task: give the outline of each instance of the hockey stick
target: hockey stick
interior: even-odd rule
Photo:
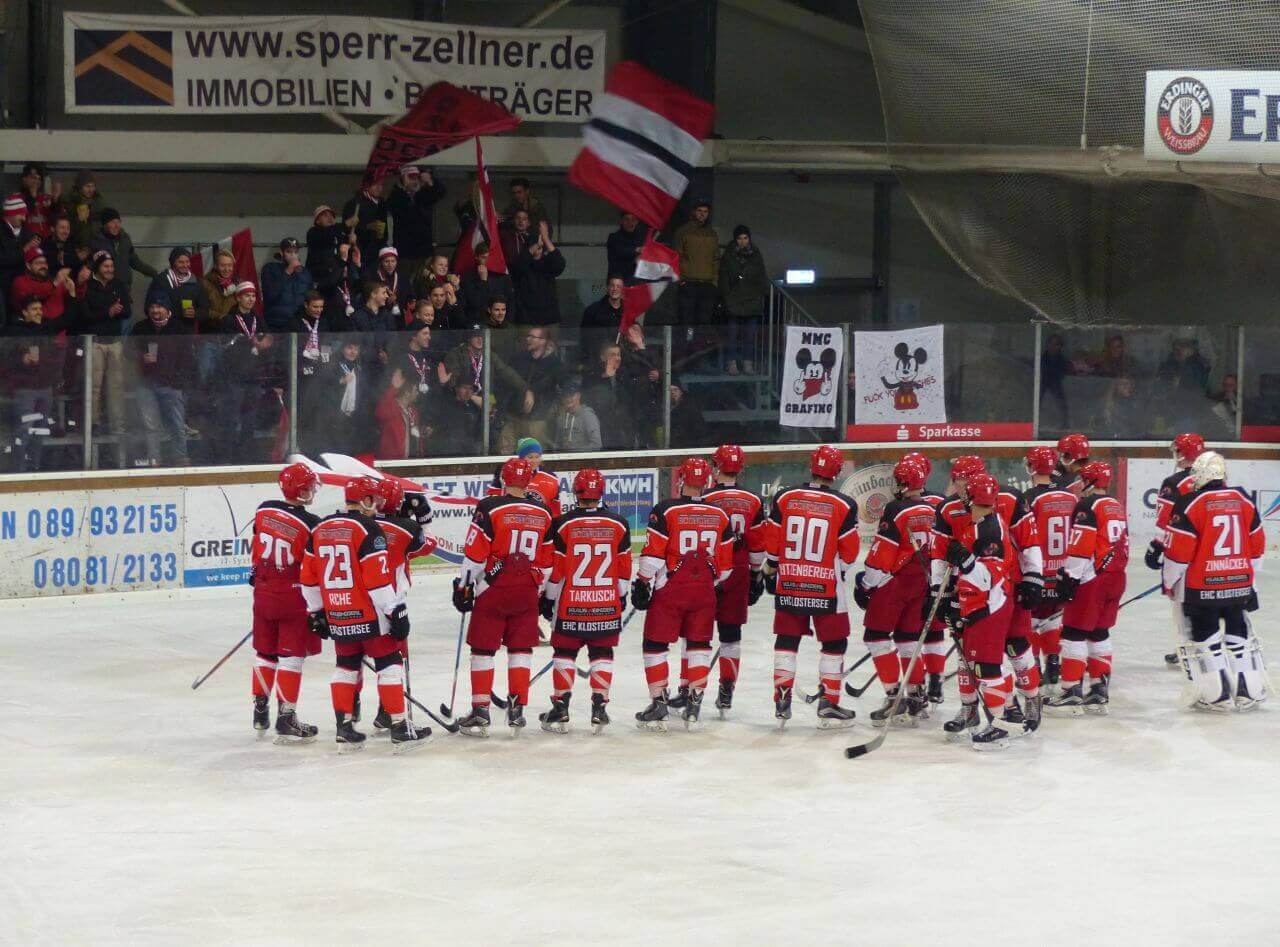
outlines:
[[[885,741],[891,728],[890,721],[900,711],[903,700],[908,688],[904,686],[898,688],[885,727],[869,742],[845,748],[845,758],[854,759],[867,755],[880,747]],[[930,611],[915,645],[911,659],[907,667],[904,679],[909,680],[914,669],[921,656],[925,637],[932,623],[943,595],[939,595],[934,598]]]
[[[855,670],[871,658],[870,651],[843,672],[840,679],[843,681]],[[803,694],[804,703],[811,704],[817,701],[824,692],[820,689],[813,694]],[[846,690],[849,691],[848,686],[846,683]]]
[[[410,689],[406,686],[406,699],[410,704],[425,713],[434,721],[449,733],[457,733],[460,728],[456,722],[447,722],[436,715],[428,708],[412,697]],[[363,664],[376,675],[376,667],[366,658],[362,658]],[[406,657],[406,685],[408,684],[408,662]]]
[[[197,689],[223,665],[237,651],[246,643],[253,634],[251,630],[234,646],[208,671],[204,675],[197,678],[192,685],[193,690]]]
[[[445,717],[453,717],[453,707],[455,700],[460,666],[460,662],[466,619],[465,612],[460,619],[455,656],[455,665],[450,700],[448,704],[441,703],[440,708],[441,714]]]
[[[1158,583],[1153,586],[1121,603],[1117,608],[1120,609],[1131,603],[1142,599],[1159,590],[1163,587],[1163,583]]]

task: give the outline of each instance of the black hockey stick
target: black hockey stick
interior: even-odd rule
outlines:
[[[426,714],[448,732],[457,733],[460,728],[456,722],[447,722],[439,717],[412,696],[408,686],[406,686],[406,699],[411,704]],[[376,675],[376,667],[366,658],[362,658],[363,665]],[[408,664],[406,658],[406,685],[408,684]]]
[[[1131,603],[1142,599],[1159,590],[1163,587],[1163,583],[1158,583],[1153,586],[1121,603],[1118,607],[1119,610]]]
[[[195,690],[200,686],[210,677],[246,643],[252,635],[252,630],[251,630],[234,646],[208,671],[204,675],[197,678],[192,685],[192,689]]]
[[[873,673],[866,683],[866,684],[860,687],[855,687],[846,682],[844,689],[847,694],[855,698],[860,698],[875,683],[878,678],[877,674]]]
[[[847,678],[850,674],[864,663],[871,658],[870,651],[842,673],[841,680]],[[804,703],[811,704],[817,701],[823,695],[823,691],[821,688],[813,694],[803,694]],[[845,688],[848,689],[847,683]]]
[[[464,635],[464,631],[466,620],[465,612],[460,619],[455,656],[455,665],[450,700],[448,704],[441,703],[440,708],[441,714],[445,717],[453,717],[453,707],[455,700],[459,673],[461,653]]]

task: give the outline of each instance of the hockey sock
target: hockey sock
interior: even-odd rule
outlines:
[[[1041,632],[1040,637],[1041,650],[1044,655],[1056,655],[1060,654],[1061,648],[1061,637],[1062,629],[1059,618],[1058,623],[1055,627],[1049,628]]]
[[[691,692],[701,692],[705,690],[709,675],[711,656],[710,644],[693,645],[687,649],[686,654],[688,672],[688,686]]]
[[[494,677],[494,666],[495,662],[493,653],[480,653],[473,651],[471,657],[471,683],[472,705],[478,707],[485,707],[489,706]]]
[[[957,671],[957,683],[961,700],[964,704],[971,704],[976,702],[976,693],[972,668],[968,661],[962,658]]]
[[[285,712],[294,710],[299,698],[300,684],[304,659],[300,656],[283,656],[279,658],[275,681],[278,697]]]
[[[1069,687],[1080,683],[1086,671],[1088,644],[1083,638],[1082,633],[1073,633],[1072,637],[1063,637],[1060,643],[1062,660],[1061,665],[1061,684],[1064,690]],[[1075,634],[1081,634],[1079,638],[1075,638]]]
[[[602,695],[606,703],[609,698],[613,674],[613,653],[612,648],[594,648],[588,647],[588,654],[590,665],[590,682],[592,693]]]
[[[784,688],[791,689],[794,685],[797,662],[797,654],[795,650],[787,650],[776,645],[774,655],[774,676],[775,700],[780,690]]]
[[[252,674],[252,693],[254,697],[269,696],[273,690],[278,663],[277,656],[258,653],[255,658]]]
[[[718,662],[719,676],[721,683],[732,683],[737,681],[739,676],[741,646],[740,642],[721,643],[720,650],[720,656]]]
[[[876,672],[883,686],[887,689],[897,686],[900,675],[900,661],[893,642],[885,634],[884,636],[865,640],[866,646],[871,653]]]
[[[524,649],[515,651],[508,649],[508,694],[518,700],[520,706],[528,706],[531,672],[532,651]]]
[[[931,675],[941,675],[945,673],[946,657],[948,647],[944,640],[930,641],[926,639],[923,649],[922,659],[925,672]]]
[[[668,665],[667,645],[655,642],[645,641],[643,645],[644,651],[643,656],[646,680],[651,698],[655,698],[662,695],[668,687],[669,674]]]
[[[689,687],[689,670],[688,641],[682,641],[681,646],[681,659],[680,664],[679,687],[684,688]]]
[[[331,681],[331,694],[334,711],[349,717],[354,711],[354,706],[358,676],[358,672],[353,669],[336,666]]]
[[[907,640],[895,642],[902,674],[905,676],[915,650],[916,640]],[[908,682],[911,686],[923,685],[925,670],[923,660],[917,660],[914,668],[911,672]]]
[[[1101,640],[1089,640],[1088,645],[1087,673],[1092,681],[1099,682],[1104,676],[1109,677],[1112,671],[1112,661],[1113,651],[1108,629],[1103,629],[1095,632],[1095,638],[1100,636]]]
[[[405,718],[405,701],[403,687],[404,680],[403,665],[398,662],[379,669],[377,675],[377,688],[381,706],[389,715],[393,722],[398,722]]]
[[[1025,651],[1012,657],[1012,663],[1016,678],[1018,692],[1026,697],[1033,698],[1039,695],[1040,673],[1032,647],[1028,647]]]
[[[568,649],[557,649],[553,658],[552,682],[554,696],[561,696],[571,692],[576,672],[576,661],[577,653]]]
[[[821,687],[824,695],[828,702],[834,705],[839,705],[844,659],[844,655],[822,652],[819,657],[819,674]]]
[[[1002,713],[1012,694],[1013,683],[1010,677],[999,676],[997,671],[997,674],[989,676],[984,672],[978,679],[978,685],[984,705],[993,716],[998,716]]]

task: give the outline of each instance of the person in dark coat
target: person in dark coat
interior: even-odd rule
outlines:
[[[305,265],[317,283],[321,280],[322,276],[331,267],[331,262],[337,257],[339,246],[349,242],[345,228],[337,222],[333,209],[327,205],[321,204],[313,211],[313,224],[308,230],[305,237],[307,252]]]
[[[194,363],[192,344],[193,325],[174,317],[162,298],[157,297],[148,304],[148,318],[137,323],[132,330],[130,350],[138,359],[138,383],[134,387],[135,402],[144,436],[144,450],[142,458],[148,466],[160,466],[163,459],[163,444],[169,444],[169,463],[174,466],[188,465],[185,384],[191,376]]]
[[[110,252],[116,263],[116,276],[131,290],[133,270],[151,279],[159,275],[157,270],[146,263],[138,256],[131,237],[123,228],[120,214],[112,208],[105,208],[101,214],[101,229],[89,246],[91,251],[104,250]]]
[[[1,348],[5,391],[10,395],[13,427],[11,435],[19,472],[32,472],[41,470],[44,442],[51,433],[49,416],[53,413],[53,389],[62,372],[62,360],[49,332],[43,324],[42,300],[30,295],[19,301],[18,321],[9,327],[6,334],[15,340]]]
[[[357,246],[344,243],[339,245],[337,255],[327,260],[316,280],[315,288],[323,294],[325,299],[325,315],[328,326],[333,331],[349,331],[361,297],[362,281],[360,264],[362,254]]]
[[[581,363],[589,369],[594,369],[596,359],[603,345],[617,341],[619,335],[624,306],[625,288],[623,277],[613,274],[607,279],[605,296],[588,306],[583,312],[581,324]]]
[[[169,253],[169,268],[155,277],[148,288],[145,299],[148,308],[151,302],[160,300],[174,317],[192,326],[208,322],[210,302],[204,283],[195,277],[191,269],[191,251],[185,247],[175,247]]]
[[[727,374],[734,375],[739,374],[739,361],[745,374],[754,374],[757,355],[757,338],[769,288],[768,278],[762,255],[752,242],[750,230],[740,223],[734,230],[733,241],[721,258],[719,266],[718,284],[729,324]]]
[[[380,249],[387,244],[389,212],[384,197],[384,186],[381,181],[363,189],[345,204],[343,210],[343,222],[348,231],[354,233],[363,258],[367,261],[376,261]]]
[[[531,244],[526,252],[519,254],[511,264],[512,278],[515,291],[517,317],[522,325],[537,326],[559,325],[560,313],[555,280],[564,272],[566,264],[563,256],[551,240],[544,221],[543,230],[539,239]]]
[[[648,226],[641,223],[636,215],[627,211],[621,211],[619,229],[609,234],[606,240],[607,268],[606,273],[609,276],[619,275],[629,284],[634,280],[637,256],[647,237],[649,230]]]
[[[271,331],[289,331],[307,292],[312,289],[314,282],[311,272],[304,267],[300,258],[298,241],[294,238],[285,238],[280,243],[276,258],[264,265],[261,275],[264,310],[264,321]]]
[[[402,170],[400,183],[393,187],[386,201],[393,225],[392,240],[399,254],[403,272],[414,275],[434,252],[434,206],[445,196],[446,188],[436,179],[432,170],[410,165]]]
[[[514,289],[510,276],[489,271],[490,245],[482,242],[475,247],[476,268],[462,277],[458,294],[464,322],[471,323],[482,320],[491,300],[497,296],[508,301],[509,308],[514,305]],[[507,315],[516,321],[514,313],[509,311]]]

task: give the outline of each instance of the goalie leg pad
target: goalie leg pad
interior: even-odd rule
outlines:
[[[1223,636],[1221,632],[1217,632],[1206,640],[1190,642],[1179,646],[1179,654],[1190,675],[1190,684],[1184,699],[1193,708],[1229,713],[1234,707],[1225,657],[1223,651]]]
[[[1226,617],[1227,628],[1225,638],[1228,668],[1236,704],[1239,709],[1252,709],[1265,700],[1270,690],[1270,683],[1260,643],[1257,637],[1253,634],[1248,615],[1242,610],[1233,610]]]

